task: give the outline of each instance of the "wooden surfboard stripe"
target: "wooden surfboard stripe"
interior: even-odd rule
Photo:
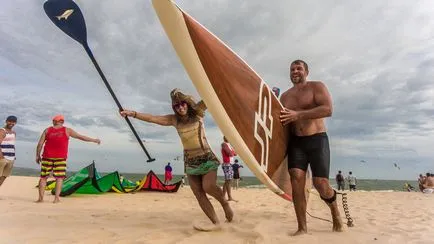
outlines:
[[[244,62],[225,45],[213,35],[212,35],[189,16],[183,13],[184,18],[192,40],[201,62],[213,87],[231,120],[258,162],[263,161],[262,148],[262,144],[252,136],[255,130],[255,113],[264,114],[264,111],[258,111],[259,104],[258,99],[260,91],[262,79]],[[288,135],[278,119],[280,114],[281,106],[277,99],[273,94],[268,86],[263,85],[263,101],[271,100],[271,113],[274,118],[272,123],[270,119],[266,118],[266,127],[270,128],[273,122],[272,138],[267,140],[264,129],[260,126],[257,126],[257,132],[263,140],[265,144],[269,142],[268,149],[265,153],[269,153],[267,175],[272,176],[285,156],[288,140]],[[272,99],[267,99],[272,95]]]

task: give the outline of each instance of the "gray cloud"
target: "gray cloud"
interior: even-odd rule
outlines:
[[[34,143],[36,144],[38,141],[41,134],[41,132],[39,132],[25,128],[26,127],[17,126],[13,129],[16,131],[17,136],[17,140]]]
[[[303,58],[310,64],[310,78],[325,81],[334,99],[334,115],[327,122],[337,166],[353,157],[372,157],[381,147],[384,161],[404,158],[389,148],[392,144],[401,151],[414,150],[419,153],[409,157],[420,161],[418,169],[426,168],[430,157],[434,156],[429,147],[433,142],[434,128],[433,118],[434,86],[430,80],[434,75],[434,46],[432,42],[434,18],[427,7],[406,1],[380,2],[371,0],[363,2],[327,1],[299,1],[277,0],[272,4],[262,1],[179,1],[180,6],[224,41],[248,63],[272,86],[277,86],[284,90],[289,87],[288,68],[290,60]],[[0,10],[0,16],[4,16],[0,28],[0,65],[5,68],[0,71],[1,116],[14,112],[19,118],[20,134],[29,141],[40,133],[41,128],[50,124],[50,118],[57,113],[64,113],[70,126],[100,128],[114,136],[128,133],[131,142],[135,140],[122,118],[118,115],[116,107],[82,47],[55,27],[45,15],[42,8],[43,1],[6,0]],[[176,87],[182,88],[186,92],[198,96],[160,24],[149,1],[77,1],[85,16],[90,46],[119,99],[124,107],[154,114],[171,114],[169,92]],[[162,143],[179,141],[174,130],[132,120],[142,139]],[[218,130],[211,116],[205,116],[207,132],[220,140]],[[379,174],[387,174],[386,167],[379,163]],[[374,174],[363,168],[358,168],[363,175]],[[154,151],[171,151],[163,146]]]

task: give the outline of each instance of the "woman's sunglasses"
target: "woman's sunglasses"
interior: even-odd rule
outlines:
[[[178,108],[183,107],[187,105],[188,104],[184,101],[180,101],[182,102],[176,103],[172,105],[173,109],[180,109]]]

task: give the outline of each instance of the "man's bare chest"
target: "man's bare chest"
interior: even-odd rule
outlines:
[[[286,101],[284,105],[286,108],[294,110],[299,110],[310,109],[316,106],[316,104],[314,99],[314,95],[313,91],[309,90],[305,91],[295,91],[291,93],[288,94]]]

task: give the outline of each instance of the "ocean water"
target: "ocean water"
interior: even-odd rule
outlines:
[[[370,191],[407,191],[403,188],[406,182],[415,188],[415,190],[418,190],[418,185],[417,181],[391,180],[386,180],[358,179],[357,190]],[[239,183],[239,187],[254,188],[266,188],[256,177],[242,177]],[[22,176],[39,176],[39,171],[34,169],[15,167],[12,173],[13,175]],[[134,182],[143,179],[144,174],[140,174],[122,173],[125,178]],[[174,175],[173,183],[181,179],[182,175]],[[218,184],[221,185],[224,183],[224,178],[220,176],[218,178]],[[330,180],[332,187],[336,188],[337,186],[334,180],[332,179]],[[162,180],[165,179],[163,175],[156,175]],[[75,172],[68,172],[67,175],[69,176]],[[107,173],[100,173],[101,175],[105,175]],[[345,185],[346,189],[348,189],[348,185]],[[188,184],[188,181],[185,182]]]

